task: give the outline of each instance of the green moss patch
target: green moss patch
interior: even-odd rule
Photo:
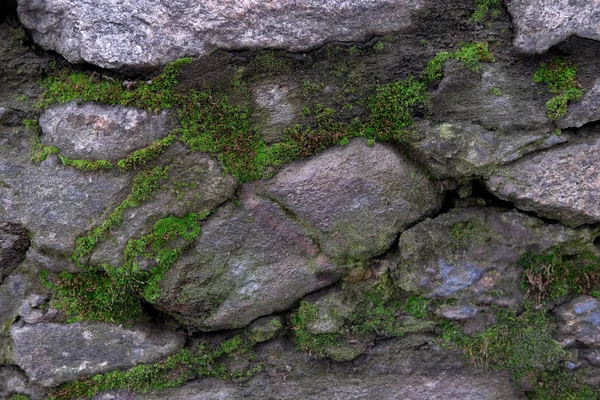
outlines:
[[[568,104],[582,99],[584,91],[577,79],[577,67],[561,57],[557,57],[548,63],[542,63],[540,67],[535,73],[533,77],[534,81],[538,83],[545,83],[548,87],[550,93],[555,94],[553,98],[546,103],[548,117],[553,120],[560,118],[566,114]]]
[[[519,266],[523,268],[523,288],[529,296],[535,298],[538,303],[547,300],[557,300],[571,294],[580,294],[597,295],[600,291],[600,258],[588,251],[577,255],[570,255],[557,246],[549,252],[544,254],[525,253],[519,260]]]
[[[442,326],[442,338],[449,344],[455,345],[462,349],[475,365],[508,370],[511,374],[517,386],[520,387],[523,380],[527,381],[534,386],[543,373],[551,372],[562,368],[561,362],[569,358],[567,354],[558,343],[551,338],[554,332],[553,322],[546,310],[535,310],[533,306],[527,306],[522,314],[517,315],[511,310],[501,309],[497,311],[498,322],[487,330],[473,338],[466,336],[456,324],[445,321]]]
[[[493,20],[499,17],[502,9],[501,0],[475,0],[475,10],[470,19],[473,22],[482,23],[489,20]]]
[[[130,323],[140,321],[145,318],[142,306],[142,301],[154,302],[159,296],[159,283],[167,272],[188,247],[200,234],[200,224],[210,213],[191,213],[182,218],[172,216],[157,221],[149,234],[137,239],[130,239],[124,252],[124,264],[119,267],[104,265],[100,267],[83,267],[83,271],[75,274],[64,272],[54,276],[47,271],[43,272],[42,281],[53,293],[52,306],[65,312],[70,323],[91,320],[106,321],[116,323]],[[141,270],[137,262],[144,258],[154,260],[155,265],[148,270]]]
[[[128,370],[122,371],[113,371],[62,385],[55,390],[49,397],[50,400],[66,400],[80,398],[89,398],[101,392],[111,390],[124,389],[143,393],[181,386],[191,379],[202,377],[212,377],[220,379],[225,379],[251,375],[261,370],[260,365],[252,362],[252,350],[254,342],[241,336],[237,336],[229,340],[223,342],[218,346],[211,346],[202,344],[189,349],[183,349],[160,363],[139,365]],[[249,366],[242,370],[233,370],[228,366],[227,359],[234,356],[249,360]]]

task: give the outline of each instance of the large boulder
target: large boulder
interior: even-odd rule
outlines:
[[[419,121],[416,126],[416,134],[410,141],[411,148],[419,159],[439,178],[467,179],[488,174],[496,167],[513,161],[530,152],[564,142],[568,139],[567,135],[557,136],[553,125],[546,115],[545,100],[531,78],[535,68],[534,64],[523,63],[516,65],[505,63],[483,64],[480,72],[474,72],[455,62],[446,62],[444,72],[444,77],[432,95],[432,114],[428,119]]]
[[[104,0],[91,2],[52,0],[19,0],[19,16],[24,25],[30,30],[35,41],[44,48],[57,51],[72,63],[86,62],[106,68],[140,68],[161,65],[184,56],[204,55],[215,48],[232,50],[266,48],[281,48],[292,51],[305,51],[332,41],[360,41],[373,36],[404,30],[411,26],[411,14],[424,6],[422,0],[399,1],[395,0],[285,0],[266,2],[259,0],[236,0],[225,2],[214,0],[197,1],[185,0],[163,4],[148,0],[136,1],[124,1]]]
[[[412,400],[524,400],[525,396],[515,388],[507,372],[474,367],[457,352],[445,350],[432,344],[429,337],[411,336],[404,339],[395,339],[382,342],[366,352],[366,356],[349,363],[333,363],[320,361],[294,350],[291,345],[280,340],[272,342],[258,350],[257,358],[268,373],[263,373],[241,384],[230,381],[219,381],[215,379],[203,379],[192,382],[185,386],[149,394],[135,394],[135,398],[141,400],[157,400],[162,399],[185,400],[223,399],[234,400],[248,399],[309,400],[357,400],[372,399],[391,400],[395,399]],[[133,395],[129,391],[104,393],[99,395],[94,400],[126,400]]]
[[[164,331],[148,327],[125,328],[121,326],[98,323],[79,323],[64,325],[52,323],[30,325],[26,324],[16,324],[11,327],[11,334],[14,344],[13,362],[26,372],[31,381],[45,387],[57,386],[61,383],[120,368],[128,368],[140,363],[151,363],[166,357],[183,346],[185,339],[183,335],[169,331]]]
[[[599,127],[595,127],[589,136],[584,135],[568,144],[533,154],[508,165],[499,168],[486,182],[488,189],[502,199],[513,202],[518,208],[536,213],[541,216],[557,220],[571,226],[575,226],[600,222],[600,204],[598,197],[600,186],[600,139],[597,135]]]
[[[217,161],[213,158],[203,153],[189,152],[182,143],[174,143],[161,158],[161,162],[169,164],[168,178],[157,191],[153,192],[153,198],[137,207],[126,210],[123,216],[123,223],[111,230],[110,236],[96,247],[89,260],[93,264],[98,264],[108,263],[114,266],[121,265],[123,253],[129,239],[136,239],[143,235],[148,234],[156,221],[169,216],[184,217],[189,213],[196,212],[210,211],[234,196],[237,182],[231,175],[224,174]]]
[[[161,294],[156,303],[157,307],[174,315],[181,320],[202,330],[214,330],[238,328],[249,324],[258,317],[287,309],[308,293],[330,285],[340,279],[345,269],[345,265],[337,265],[321,252],[317,243],[312,239],[308,230],[287,215],[286,211],[276,203],[259,197],[246,184],[240,193],[239,204],[230,203],[222,207],[203,224],[201,236],[190,250],[165,275],[164,279],[160,282]]]
[[[520,288],[522,271],[517,265],[520,256],[527,251],[542,252],[557,244],[575,241],[592,241],[592,233],[586,230],[576,231],[557,225],[549,225],[536,218],[513,211],[506,212],[491,208],[456,209],[432,219],[427,220],[402,233],[399,242],[400,262],[392,272],[392,277],[396,286],[403,290],[420,294],[429,298],[442,298],[459,299],[478,304],[493,304],[514,306],[524,298]]]
[[[131,107],[98,105],[93,103],[88,103],[81,105],[72,102],[48,109],[41,117],[39,121],[42,132],[41,140],[44,145],[57,146],[63,156],[73,159],[104,160],[115,162],[125,157],[135,150],[148,146],[154,141],[162,138],[168,135],[167,113],[164,111],[159,114],[152,114],[146,111]]]
[[[366,260],[385,252],[392,244],[400,232],[425,217],[434,214],[441,206],[442,195],[420,168],[409,161],[390,145],[377,143],[370,148],[364,139],[354,139],[346,146],[332,148],[313,158],[293,164],[283,169],[272,180],[261,185],[265,195],[274,200],[303,225],[308,227],[328,256],[337,259]]]
[[[543,53],[551,47],[565,40],[571,36],[578,36],[596,40],[600,40],[600,0],[512,0],[507,2],[507,7],[515,27],[514,45],[520,50],[527,53]]]

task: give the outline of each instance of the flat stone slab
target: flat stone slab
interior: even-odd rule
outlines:
[[[270,48],[278,48],[294,51],[305,51],[333,41],[351,42],[402,30],[411,26],[411,14],[423,6],[424,0],[282,0],[274,1],[254,0],[204,1],[186,0],[162,3],[149,0],[100,1],[58,0],[19,0],[18,10],[21,21],[31,32],[35,42],[44,48],[57,51],[72,63],[86,62],[106,68],[141,68],[158,66],[185,56],[201,56],[216,48],[231,50]]]
[[[159,361],[181,348],[185,341],[184,336],[178,333],[143,327],[126,328],[110,324],[94,323],[83,323],[65,324],[48,323],[29,325],[12,325],[11,334],[14,344],[13,362],[26,372],[30,380],[42,386],[51,387],[83,377],[122,368],[129,368],[141,363],[149,363]]]
[[[600,222],[600,139],[597,135],[599,130],[597,126],[589,137],[582,137],[567,144],[531,155],[498,169],[486,182],[488,189],[501,199],[513,202],[519,208],[536,213],[541,216],[557,220],[574,227],[580,225]]]
[[[126,157],[135,150],[148,146],[154,141],[166,137],[169,132],[167,124],[167,113],[164,111],[159,114],[154,114],[132,107],[102,105],[91,103],[79,105],[74,102],[70,102],[47,110],[40,118],[40,126],[43,133],[40,139],[44,145],[57,146],[63,156],[73,159],[102,160],[108,160],[114,162]]]
[[[574,35],[600,41],[600,0],[513,0],[506,3],[515,28],[515,35],[513,43],[519,50],[528,53],[543,53],[551,47],[565,40]]]

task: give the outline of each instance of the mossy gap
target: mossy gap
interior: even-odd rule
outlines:
[[[64,384],[55,389],[49,396],[49,400],[65,400],[79,398],[88,398],[104,391],[122,389],[140,393],[145,393],[169,388],[182,386],[190,380],[205,377],[211,377],[219,379],[226,379],[248,377],[262,370],[262,366],[254,360],[253,348],[256,344],[251,335],[239,334],[217,344],[202,343],[183,349],[160,362],[152,364],[141,364],[124,371],[117,370]],[[242,358],[246,360],[246,366],[241,369],[231,368],[229,361],[235,358]]]

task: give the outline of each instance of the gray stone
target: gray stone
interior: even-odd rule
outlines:
[[[81,105],[72,102],[48,109],[40,118],[39,122],[43,133],[40,139],[44,145],[56,146],[64,157],[75,159],[98,160],[108,160],[114,162],[126,157],[135,150],[148,146],[154,141],[168,136],[167,113],[164,111],[159,114],[153,114],[133,107],[111,106],[88,103]]]
[[[47,398],[46,390],[30,383],[26,375],[16,367],[12,366],[0,366],[0,398],[5,399],[11,399],[10,395],[19,394],[29,396],[30,399],[34,400]]]
[[[559,330],[559,339],[563,346],[571,346],[580,345],[600,349],[600,301],[590,296],[584,295],[579,295],[569,302],[554,309],[553,312],[557,319]]]
[[[417,134],[410,142],[411,150],[437,177],[461,179],[487,175],[498,166],[511,162],[528,153],[567,141],[568,135],[555,136],[555,128],[547,117],[544,98],[536,93],[539,91],[531,77],[532,72],[522,65],[517,66],[504,63],[484,64],[480,73],[475,73],[455,62],[447,62],[445,66],[443,79],[432,95],[432,116],[417,123]]]
[[[35,322],[47,322],[51,321],[55,314],[55,310],[45,306],[47,297],[47,289],[42,286],[40,280],[39,276],[41,269],[39,264],[30,260],[31,248],[26,258],[0,286],[0,364],[9,363],[11,356],[13,347],[9,329],[12,323],[18,318],[28,321]]]
[[[510,201],[523,210],[532,211],[544,217],[558,220],[571,226],[600,222],[600,204],[598,197],[600,186],[600,138],[592,135],[588,137],[582,137],[567,144],[531,155],[498,169],[486,182],[488,189],[501,199]]]
[[[523,294],[520,289],[522,272],[517,263],[521,255],[527,251],[542,252],[557,244],[580,239],[592,243],[592,232],[587,230],[576,231],[557,225],[548,225],[536,218],[512,211],[506,212],[491,208],[453,209],[433,219],[428,219],[401,234],[399,242],[400,261],[398,266],[392,269],[392,277],[396,286],[402,290],[419,293],[429,298],[458,298],[475,305],[495,304],[505,306],[514,306],[522,300]]]
[[[478,308],[470,305],[454,306],[447,305],[441,307],[438,311],[438,315],[444,319],[455,320],[466,320],[474,318],[477,314],[479,310]]]
[[[65,325],[50,323],[33,325],[16,324],[11,327],[11,335],[14,342],[13,362],[26,372],[32,382],[45,387],[52,387],[68,381],[120,368],[128,368],[140,363],[148,363],[155,362],[173,353],[183,346],[185,338],[178,333],[147,327],[124,328],[120,326],[98,323],[77,323]]]
[[[355,305],[348,302],[343,291],[334,291],[310,303],[317,309],[317,315],[314,321],[309,322],[306,327],[308,331],[314,334],[321,334],[340,333],[341,329],[354,310]]]
[[[336,265],[323,254],[304,228],[289,217],[281,207],[274,202],[258,197],[252,190],[251,185],[244,185],[239,195],[240,205],[230,204],[223,206],[203,224],[201,236],[190,250],[166,274],[160,284],[161,294],[157,301],[157,307],[202,330],[214,330],[238,328],[249,324],[258,317],[287,309],[307,294],[332,284],[341,278],[345,267]]]
[[[19,264],[25,257],[25,253],[29,247],[30,243],[27,233],[23,228],[17,225],[0,221],[0,284]]]
[[[14,162],[9,159],[0,158],[0,181],[4,181],[7,185],[0,188],[0,203],[7,215],[8,220],[19,223],[32,234],[32,242],[41,251],[70,255],[73,251],[76,238],[103,220],[107,214],[127,197],[133,176],[128,173],[124,174],[117,171],[99,172],[84,172],[68,167],[63,167],[55,156],[51,155],[39,165]]]
[[[405,30],[412,26],[411,15],[424,5],[422,0],[399,1],[395,0],[338,0],[324,2],[320,0],[285,0],[266,2],[259,0],[235,0],[224,3],[217,0],[196,1],[184,0],[162,4],[147,0],[139,1],[99,1],[19,0],[18,12],[22,23],[30,30],[35,41],[44,48],[57,51],[72,63],[86,62],[106,68],[140,68],[161,65],[184,56],[197,56],[206,54],[215,48],[231,50],[266,48],[280,48],[292,51],[305,51],[332,41],[361,41],[372,36]]]
[[[206,154],[189,152],[182,143],[174,143],[161,158],[162,162],[170,166],[168,173],[168,180],[164,182],[160,189],[153,193],[153,198],[137,207],[125,211],[122,224],[111,230],[109,238],[99,244],[91,255],[90,262],[94,264],[101,264],[106,263],[116,266],[121,264],[124,249],[129,239],[136,238],[148,233],[156,221],[169,216],[184,217],[189,213],[194,212],[210,211],[234,196],[237,182],[231,175],[225,175],[216,160]],[[145,269],[152,265],[145,265]],[[151,260],[147,261],[152,264]]]
[[[421,170],[403,157],[399,152],[389,145],[377,143],[370,148],[364,139],[355,139],[345,146],[332,148],[306,161],[294,163],[283,169],[272,180],[261,185],[267,196],[274,199],[303,224],[308,227],[318,240],[324,252],[332,258],[342,259],[365,260],[383,253],[391,246],[398,233],[417,221],[437,211],[441,205],[442,196]]]
[[[520,50],[527,53],[543,53],[551,47],[574,35],[585,38],[600,40],[600,0],[513,0],[506,3],[515,28],[515,33],[513,44]]]
[[[588,123],[600,120],[600,78],[598,78],[590,89],[585,92],[583,99],[579,102],[575,102],[569,105],[569,106],[566,116],[557,121],[557,126],[562,129],[575,127],[578,128]]]
[[[287,97],[291,89],[288,84],[272,83],[265,83],[253,89],[255,104],[261,109],[265,111],[267,115],[264,122],[260,124],[261,134],[266,143],[271,143],[277,141],[286,127],[291,126],[293,121],[297,118],[299,112],[298,106],[290,103]]]
[[[525,396],[515,388],[506,372],[473,367],[455,352],[445,351],[430,345],[427,338],[417,337],[381,342],[357,360],[345,363],[335,363],[320,361],[295,351],[291,345],[278,341],[267,344],[256,356],[268,373],[263,373],[241,384],[213,379],[205,379],[194,381],[183,387],[147,394],[135,394],[136,400],[157,400],[161,399],[182,400],[236,400],[240,399],[317,400],[379,399],[386,400],[400,399],[405,400],[446,400],[450,399],[471,400],[524,400]],[[95,400],[127,400],[127,392],[118,393],[114,392],[97,396]]]

